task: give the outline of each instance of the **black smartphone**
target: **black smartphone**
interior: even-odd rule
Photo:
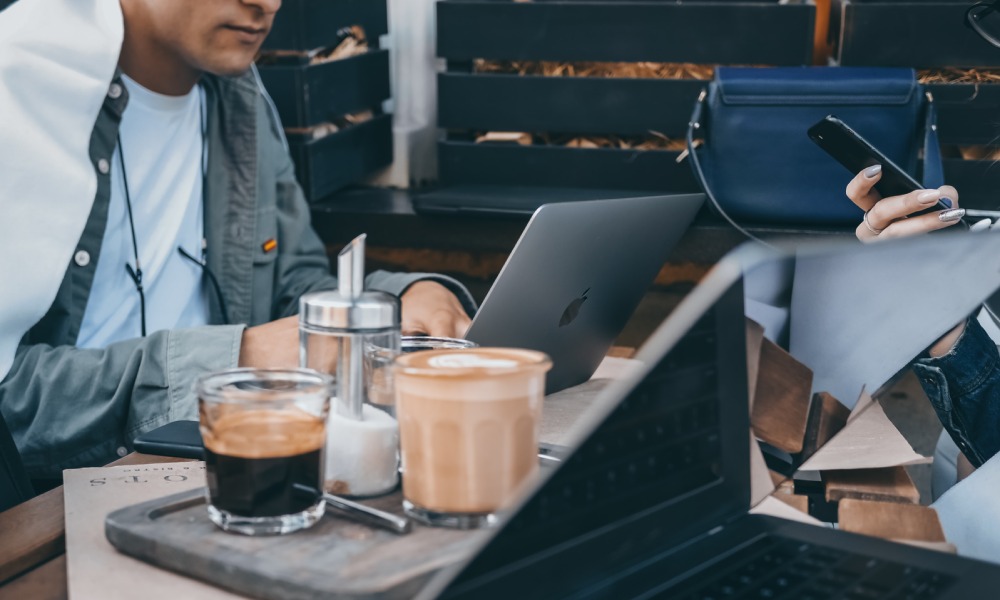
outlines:
[[[875,184],[875,189],[884,197],[902,195],[923,188],[923,186],[845,123],[834,115],[829,115],[808,129],[809,138],[846,168],[855,176],[864,169],[877,164],[882,165],[882,176],[880,181]],[[923,214],[952,208],[939,200],[935,205],[916,214]]]
[[[175,421],[142,434],[135,438],[133,446],[137,452],[154,455],[198,459],[203,459],[203,444],[198,421]]]

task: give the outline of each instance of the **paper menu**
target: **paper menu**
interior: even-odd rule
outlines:
[[[153,566],[120,553],[107,540],[104,533],[104,522],[106,515],[120,508],[191,489],[205,486],[205,468],[203,462],[173,462],[152,464],[65,470],[64,482],[68,593],[71,599],[130,600],[140,596],[145,600],[177,600],[223,600],[244,598],[200,582]]]

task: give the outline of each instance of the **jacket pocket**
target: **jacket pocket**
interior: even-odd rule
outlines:
[[[920,383],[933,407],[939,412],[950,412],[954,409],[947,381],[940,368],[915,362],[912,366],[913,370],[917,376]]]

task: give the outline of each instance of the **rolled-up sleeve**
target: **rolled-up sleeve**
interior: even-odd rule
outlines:
[[[924,357],[914,361],[912,367],[944,427],[972,464],[978,467],[1000,451],[1000,355],[996,345],[975,318],[970,318],[962,335],[948,354],[935,358]]]
[[[82,349],[69,346],[25,345],[19,348],[10,372],[0,385],[0,408],[22,457],[26,469],[32,477],[44,478],[60,477],[62,469],[105,464],[118,457],[118,448],[131,449],[133,440],[138,434],[175,420],[197,418],[197,405],[193,387],[194,380],[202,374],[235,366],[238,362],[243,326],[212,326],[195,329],[160,331],[143,338],[123,341],[101,349]]]

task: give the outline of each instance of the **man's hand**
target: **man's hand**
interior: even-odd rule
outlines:
[[[439,282],[425,280],[412,284],[401,297],[402,311],[402,335],[426,334],[431,336],[461,338],[471,323],[458,297]]]
[[[291,316],[258,326],[247,328],[243,333],[238,366],[242,367],[265,368],[295,368],[299,366],[299,343],[298,316]]]
[[[462,337],[471,323],[458,298],[444,286],[436,282],[425,280],[411,285],[401,298],[402,310],[402,331],[404,335],[422,334],[445,337]],[[243,334],[238,366],[243,367],[266,368],[294,368],[299,366],[299,316],[292,316],[246,329]],[[318,367],[317,361],[334,366],[335,354],[312,361]],[[314,358],[323,352],[313,348],[309,355]]]

